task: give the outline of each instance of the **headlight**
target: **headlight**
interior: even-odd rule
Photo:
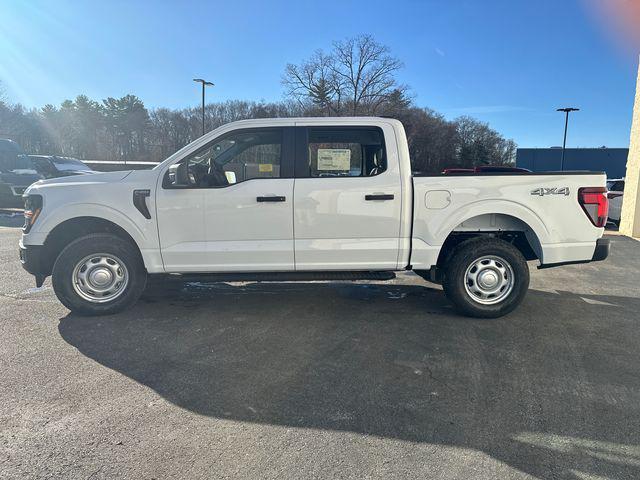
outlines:
[[[23,227],[23,233],[28,233],[32,227],[41,212],[43,204],[43,199],[41,195],[31,194],[24,197],[25,199],[24,215],[25,219],[25,223]]]

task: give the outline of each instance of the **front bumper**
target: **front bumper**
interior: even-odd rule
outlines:
[[[22,265],[25,270],[36,277],[36,286],[40,287],[43,283],[46,277],[50,275],[50,272],[45,261],[44,250],[44,246],[36,245],[24,245],[20,244],[19,249],[19,257]]]
[[[25,186],[23,187],[13,186],[5,184],[0,184],[0,208],[20,208],[24,207],[24,200],[22,196],[27,187]]]

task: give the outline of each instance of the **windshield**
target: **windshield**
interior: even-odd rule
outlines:
[[[624,180],[611,180],[607,181],[607,189],[610,191],[624,191]]]

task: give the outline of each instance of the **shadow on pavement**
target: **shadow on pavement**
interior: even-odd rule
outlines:
[[[530,474],[544,478],[586,478],[590,475],[640,478],[640,386],[637,317],[640,299],[610,296],[578,296],[564,291],[557,294],[532,291],[518,312],[499,320],[482,321],[456,316],[440,291],[415,285],[315,283],[309,284],[281,283],[243,285],[170,283],[151,287],[133,311],[105,318],[64,317],[58,327],[63,338],[86,356],[145,385],[178,406],[211,417],[296,427],[348,431],[367,435],[475,449]]]

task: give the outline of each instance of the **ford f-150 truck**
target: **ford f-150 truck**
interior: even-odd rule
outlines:
[[[34,275],[38,286],[51,274],[55,294],[69,310],[88,315],[115,313],[135,303],[143,291],[149,274],[207,274],[218,280],[313,280],[390,279],[396,271],[411,270],[430,281],[442,284],[444,292],[461,313],[478,317],[498,317],[511,311],[523,300],[529,284],[528,261],[537,260],[540,268],[606,259],[610,242],[602,237],[608,209],[605,174],[588,172],[533,173],[506,171],[412,176],[407,139],[401,122],[392,119],[368,117],[364,118],[314,118],[246,120],[227,124],[195,140],[150,171],[127,171],[42,180],[29,187],[25,193],[25,222],[19,253],[25,269]]]

